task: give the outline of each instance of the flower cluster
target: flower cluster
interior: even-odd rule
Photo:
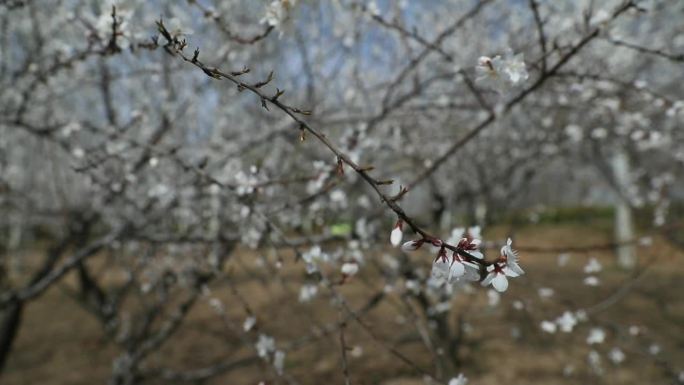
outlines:
[[[501,255],[498,261],[491,265],[487,266],[487,270],[488,274],[482,282],[482,286],[492,285],[496,291],[502,292],[506,290],[508,286],[508,281],[507,277],[517,277],[524,274],[524,272],[519,264],[519,258],[517,252],[511,248],[512,240],[509,238],[506,245],[501,248]]]
[[[267,6],[265,15],[261,22],[273,27],[283,29],[290,24],[292,11],[296,5],[297,0],[274,0]]]
[[[277,350],[276,347],[274,338],[267,335],[261,334],[255,346],[259,357],[268,362],[271,362],[279,375],[282,375],[284,366],[285,354],[284,350]]]
[[[502,91],[512,86],[514,86],[527,80],[529,76],[525,65],[524,58],[522,53],[515,55],[509,48],[505,53],[503,58],[498,55],[493,58],[483,56],[478,59],[478,63],[476,70],[478,76],[476,80],[479,83],[496,89]]]
[[[467,230],[463,229],[455,229],[449,241],[458,239],[457,245],[434,238],[423,238],[406,242],[401,246],[402,250],[408,252],[417,250],[427,243],[438,249],[437,255],[434,261],[431,274],[432,279],[440,284],[460,282],[481,282],[482,286],[487,286],[491,284],[496,291],[503,292],[508,288],[508,277],[517,277],[525,273],[520,266],[518,253],[512,247],[512,241],[510,237],[501,249],[500,257],[495,262],[487,262],[480,250],[481,243],[479,227],[473,227]],[[402,227],[402,222],[400,219],[393,229],[390,236],[391,244],[396,247],[400,244],[403,236]]]
[[[465,385],[468,383],[468,379],[461,373],[456,377],[452,378],[449,382],[448,385]]]
[[[596,274],[602,271],[602,266],[599,261],[595,258],[591,258],[588,263],[584,267],[584,271],[587,275],[584,280],[584,284],[590,286],[598,286],[600,283],[600,281]]]
[[[576,312],[565,311],[561,316],[557,317],[555,321],[551,321],[545,320],[540,324],[542,330],[547,333],[552,334],[556,333],[557,329],[564,333],[568,333],[572,332],[576,325],[581,321],[586,321],[587,317],[586,312],[581,310]]]

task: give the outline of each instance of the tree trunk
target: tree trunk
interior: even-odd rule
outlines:
[[[634,239],[634,234],[632,214],[632,209],[625,196],[624,192],[629,184],[629,163],[627,155],[624,151],[620,150],[614,156],[612,162],[612,166],[616,184],[620,192],[618,196],[615,208],[614,224],[615,240],[618,244],[616,249],[618,260],[618,265],[624,269],[631,269],[635,267],[637,262],[637,257],[635,253],[634,247],[631,243]]]
[[[23,303],[16,301],[7,307],[0,317],[0,374],[1,374],[8,359],[11,348],[16,337],[18,335],[19,327],[23,310]]]

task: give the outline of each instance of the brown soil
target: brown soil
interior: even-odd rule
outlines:
[[[497,307],[488,307],[486,290],[477,290],[475,294],[458,298],[454,302],[454,317],[462,314],[470,330],[461,349],[462,369],[473,385],[516,384],[639,384],[672,383],[678,372],[684,370],[684,254],[656,237],[652,247],[638,249],[642,266],[653,257],[658,258],[633,286],[631,274],[615,267],[613,254],[609,250],[573,253],[568,266],[558,267],[556,253],[521,253],[526,275],[513,281]],[[105,384],[112,370],[112,360],[121,350],[105,338],[99,321],[78,303],[72,293],[74,285],[71,277],[27,306],[19,336],[0,382],[5,385],[36,384],[68,385]],[[283,252],[284,262],[283,273],[261,282],[251,274],[259,271],[253,252],[241,251],[228,267],[239,291],[257,315],[259,329],[276,337],[276,343],[293,340],[313,331],[319,325],[336,322],[339,315],[324,292],[311,304],[305,306],[297,302],[298,290],[304,276],[301,263],[295,265],[289,253]],[[200,368],[222,360],[233,360],[254,355],[254,350],[242,343],[229,326],[241,327],[246,313],[225,282],[212,287],[212,295],[221,299],[228,309],[225,321],[209,306],[207,298],[202,298],[178,334],[149,360],[149,368],[166,367],[178,370]],[[373,340],[363,328],[351,320],[345,332],[348,346],[358,348],[348,354],[350,375],[353,384],[423,384],[422,376]],[[407,319],[398,293],[394,293],[362,318],[373,331],[424,370],[434,372],[433,357],[418,337],[413,323]],[[338,332],[287,353],[286,372],[302,384],[343,384]],[[609,234],[606,230],[565,225],[525,227],[516,236],[516,246],[552,247],[590,245],[608,242]],[[616,295],[615,302],[570,333],[545,334],[539,328],[540,321],[554,319],[568,309],[588,308],[609,298],[621,289],[626,295]],[[360,276],[339,288],[354,309],[361,308],[373,294],[381,291],[385,284],[373,268],[364,268]],[[255,384],[272,377],[268,369],[256,361],[215,378],[206,384]],[[599,287],[584,286],[582,268],[590,256],[598,259],[604,266]],[[601,353],[604,376],[598,376],[587,366],[587,355],[592,348]],[[606,342],[590,347],[585,341],[590,329],[599,324],[607,333]],[[627,357],[621,365],[614,365],[606,354],[617,345]],[[556,292],[551,298],[541,299],[537,293],[540,287],[552,287]],[[416,264],[429,268],[430,256],[415,255]],[[639,326],[641,334],[631,337],[627,329],[632,325]],[[656,355],[648,354],[648,347],[657,343],[661,351]],[[503,228],[485,234],[492,239],[503,234]],[[523,301],[526,310],[515,310],[514,301]],[[563,374],[571,365],[573,369],[569,375]]]

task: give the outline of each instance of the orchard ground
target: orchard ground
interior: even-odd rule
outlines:
[[[612,251],[573,252],[566,266],[558,266],[558,252],[520,252],[526,275],[513,281],[496,306],[491,306],[487,290],[478,290],[472,295],[457,296],[452,306],[463,316],[465,337],[460,350],[460,369],[473,385],[514,384],[641,384],[672,383],[684,361],[684,263],[684,253],[655,235],[652,246],[638,248],[641,269],[648,265],[645,272],[634,279],[634,273],[617,269]],[[266,268],[255,263],[258,253],[241,249],[233,255],[227,266],[233,287],[225,280],[210,289],[225,304],[227,315],[224,320],[205,298],[201,299],[174,339],[153,355],[153,364],[178,370],[201,368],[220,361],[232,361],[255,356],[255,351],[244,344],[230,328],[241,328],[247,315],[232,291],[237,290],[257,316],[259,330],[278,337],[277,345],[303,338],[320,326],[337,322],[340,316],[333,307],[321,305],[330,299],[329,292],[322,288],[310,306],[298,303],[299,288],[305,275],[302,261],[295,263],[291,251],[283,250],[283,274],[274,274],[272,280],[253,279],[253,271]],[[112,360],[121,352],[104,335],[99,322],[79,304],[73,276],[28,305],[20,333],[2,380],[5,385],[41,384],[70,385],[106,383],[111,371]],[[345,330],[350,376],[354,384],[424,384],[422,377],[376,341],[352,319]],[[422,342],[404,304],[396,299],[401,293],[400,284],[397,290],[386,294],[380,304],[363,313],[361,318],[384,341],[391,341],[396,349],[426,371],[433,372],[433,358]],[[304,338],[298,346],[287,352],[285,371],[304,384],[343,383],[338,331],[323,337],[323,343],[308,344]],[[514,245],[522,249],[527,247],[550,248],[604,244],[610,241],[610,226],[588,226],[581,224],[544,224],[522,227],[515,235]],[[358,275],[339,288],[353,309],[362,309],[374,295],[382,293],[386,283],[376,271],[382,263],[380,256],[366,255],[367,263]],[[565,311],[591,308],[597,305],[607,307],[591,316],[592,323],[579,323],[571,333],[546,333],[539,328],[542,320],[554,320]],[[265,372],[257,359],[251,359],[226,374],[210,380],[205,384],[258,384]],[[598,286],[585,285],[583,267],[592,256],[603,265]],[[586,341],[590,330],[600,324],[606,335],[604,343],[589,346]],[[600,353],[603,375],[599,376],[588,364],[588,354],[593,349]],[[411,256],[415,264],[429,271],[432,260],[428,254],[417,253]],[[625,355],[624,363],[614,364],[607,353],[617,345]],[[501,239],[508,228],[486,228],[485,239]],[[553,288],[554,294],[545,299],[540,297],[539,288]],[[121,278],[100,269],[112,282]],[[638,336],[628,333],[630,326],[638,327]],[[386,253],[401,253],[393,248]]]

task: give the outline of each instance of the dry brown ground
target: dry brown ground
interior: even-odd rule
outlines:
[[[456,300],[454,309],[465,316],[472,329],[462,350],[463,371],[474,385],[517,384],[658,384],[673,383],[669,369],[684,370],[684,254],[656,238],[653,248],[639,250],[642,263],[654,256],[659,259],[627,293],[604,311],[592,317],[591,323],[600,325],[609,333],[606,342],[595,348],[603,355],[604,377],[595,376],[586,365],[589,348],[585,342],[590,327],[589,323],[580,324],[573,333],[550,335],[540,332],[540,320],[554,318],[569,308],[584,308],[603,302],[630,281],[630,275],[615,268],[610,251],[574,253],[568,266],[559,269],[555,253],[521,253],[527,275],[513,282],[497,308],[489,308],[485,289],[472,296]],[[0,381],[4,385],[37,384],[72,385],[105,383],[111,371],[112,359],[119,351],[102,334],[100,324],[71,297],[62,285],[53,289],[28,306],[19,336],[5,372]],[[264,285],[250,278],[249,272],[255,270],[252,253],[243,252],[230,265],[240,290],[258,316],[260,328],[280,341],[295,339],[318,324],[337,321],[338,313],[328,305],[329,297],[321,296],[309,306],[300,305],[295,299],[304,269],[287,258],[282,281],[274,277]],[[252,351],[241,343],[203,299],[172,341],[153,357],[150,364],[190,370],[216,361],[254,355]],[[365,331],[352,322],[346,332],[348,345],[362,347],[363,355],[349,358],[350,372],[354,384],[422,384],[421,376],[372,340]],[[286,370],[303,384],[343,383],[340,366],[339,334],[335,333],[313,344],[305,345],[287,354]],[[394,295],[363,317],[374,331],[388,341],[401,341],[396,348],[429,372],[433,368],[430,354],[415,336],[413,324],[397,317],[401,310]],[[516,245],[538,247],[579,246],[606,242],[610,238],[607,230],[574,225],[525,227],[516,236]],[[359,278],[340,288],[354,309],[361,307],[372,294],[381,290],[385,283],[367,269]],[[207,384],[256,384],[263,376],[263,366],[252,364],[212,380]],[[597,257],[604,266],[599,287],[582,285],[582,267],[590,256]],[[212,293],[226,302],[230,321],[240,326],[245,314],[227,287],[217,286]],[[622,365],[614,366],[604,355],[614,346],[621,346],[628,357]],[[539,287],[553,287],[557,294],[544,301],[536,294]],[[626,327],[638,325],[643,333],[635,338],[627,335]],[[663,350],[655,357],[644,352],[653,342]],[[416,261],[429,269],[429,256],[416,256]],[[526,311],[514,310],[512,305],[518,299],[526,304]],[[571,376],[563,376],[563,367],[573,365],[575,369]],[[503,234],[504,229],[494,229],[487,238]],[[513,327],[519,332],[520,338],[511,337]]]

